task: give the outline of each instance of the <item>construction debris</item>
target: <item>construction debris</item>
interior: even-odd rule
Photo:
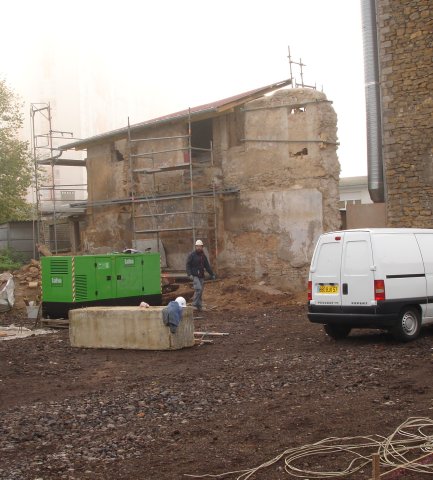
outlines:
[[[32,259],[30,263],[23,266],[18,270],[13,272],[14,277],[15,277],[20,285],[26,285],[34,288],[40,285],[40,275],[41,275],[40,271],[41,269],[39,261]]]
[[[216,332],[203,332],[197,331],[199,332],[194,332],[194,339],[195,345],[199,346],[205,344],[213,344],[214,342],[213,340],[207,339],[204,337],[209,336],[217,337],[222,336],[228,336],[229,334],[230,333]]]
[[[28,264],[24,265],[18,270],[12,272],[15,284],[15,308],[25,310],[27,306],[38,305],[41,303],[41,269],[39,261],[32,259]]]
[[[229,334],[230,333],[214,332],[194,332],[194,335],[201,336],[228,336]]]
[[[45,256],[51,256],[53,255],[51,251],[45,245],[41,244],[36,244],[38,252],[42,255]]]
[[[67,319],[41,319],[40,322],[41,326],[56,329],[65,329],[69,328],[69,320]]]
[[[212,344],[215,342],[212,340],[208,340],[199,338],[195,338],[194,341],[195,345],[199,345],[198,346],[205,344]]]
[[[13,306],[15,302],[15,298],[14,293],[15,285],[13,280],[13,276],[8,272],[3,272],[5,273],[0,274],[0,312],[4,312],[10,310]]]
[[[8,326],[0,326],[0,341],[27,337],[37,335],[42,335],[49,334],[54,332],[54,330],[48,329],[37,329],[33,330],[19,325],[12,324]]]

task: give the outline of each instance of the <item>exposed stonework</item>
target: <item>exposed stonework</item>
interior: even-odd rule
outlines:
[[[433,64],[433,20],[431,0],[378,0],[378,27],[384,136],[383,140],[387,197],[387,224],[393,227],[422,227],[433,228],[433,98],[432,92]]]
[[[215,217],[213,213],[213,198],[195,197],[193,206],[189,197],[161,202],[135,202],[136,230],[155,228],[156,224],[150,213],[199,211],[209,213],[194,216],[197,238],[205,239],[211,262],[221,275],[241,274],[292,290],[304,289],[309,262],[318,235],[324,230],[339,228],[338,192],[339,166],[337,156],[336,113],[324,94],[311,89],[285,89],[218,114],[212,114],[192,124],[192,144],[203,147],[212,140],[213,153],[197,150],[192,152],[193,166],[192,175],[194,192],[216,189],[239,188],[238,194],[217,196]],[[83,243],[91,253],[118,250],[133,244],[130,196],[163,195],[190,191],[190,169],[178,169],[150,174],[149,170],[160,167],[175,167],[189,164],[188,133],[188,119],[182,118],[134,132],[133,139],[166,138],[133,143],[131,150],[133,170],[147,169],[147,173],[130,174],[130,155],[127,137],[88,145],[88,167],[89,202],[118,199],[126,201],[110,206],[93,206],[88,209],[87,226],[83,234]],[[186,256],[192,247],[191,230],[160,233],[169,267],[183,270]],[[159,216],[159,228],[180,228],[193,222],[190,214]],[[150,238],[141,233],[137,238]],[[173,150],[162,154],[154,152]]]
[[[338,182],[340,167],[336,153],[336,114],[323,93],[307,89],[290,89],[277,92],[272,97],[265,97],[246,104],[245,109],[244,141],[241,147],[228,149],[223,161],[224,183],[240,186],[240,196],[235,199],[227,199],[224,204],[224,222],[223,243],[220,256],[222,269],[230,273],[249,274],[256,278],[267,278],[271,283],[288,288],[304,284],[307,270],[316,239],[323,230],[331,230],[339,228],[338,195]]]

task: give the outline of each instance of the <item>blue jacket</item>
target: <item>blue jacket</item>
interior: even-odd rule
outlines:
[[[163,316],[163,320],[164,324],[170,328],[170,333],[176,333],[177,328],[181,321],[183,312],[182,307],[175,301],[170,301],[168,305],[162,310]]]

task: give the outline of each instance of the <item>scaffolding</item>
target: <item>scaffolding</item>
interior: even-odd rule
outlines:
[[[35,208],[33,220],[34,224],[34,243],[43,244],[56,254],[65,247],[66,242],[60,239],[63,230],[60,218],[65,212],[63,206],[65,202],[74,200],[77,192],[87,192],[87,184],[58,184],[55,167],[65,166],[70,167],[85,167],[85,160],[70,158],[60,158],[64,152],[58,147],[64,142],[75,139],[72,132],[56,130],[52,129],[52,115],[50,103],[32,103],[30,107],[31,145],[34,173],[33,187]],[[47,171],[44,167],[48,167]]]
[[[307,85],[304,81],[304,76],[303,67],[306,67],[307,65],[303,63],[301,58],[300,57],[299,62],[292,60],[290,46],[288,46],[288,57],[289,61],[290,77],[292,88],[296,88],[300,87],[305,88],[310,88],[316,90],[317,88],[315,83],[314,87],[313,85]],[[301,83],[297,83],[297,82],[293,75],[293,70],[292,65],[296,65],[300,68],[300,73]]]
[[[153,240],[158,250],[162,249],[161,236],[183,232],[189,236],[193,245],[198,237],[203,240],[212,250],[216,260],[218,249],[218,240],[217,194],[230,192],[217,190],[214,180],[207,188],[197,188],[194,180],[196,169],[214,165],[212,139],[207,148],[193,145],[191,114],[189,109],[186,134],[143,138],[134,138],[128,121],[129,182],[131,202],[133,237],[134,249],[139,246],[141,240]],[[161,181],[161,175],[174,173],[179,172],[175,178],[175,185],[184,184],[185,188],[174,192]],[[165,147],[158,147],[162,144],[169,144]]]

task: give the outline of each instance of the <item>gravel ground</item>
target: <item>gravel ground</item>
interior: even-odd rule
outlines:
[[[407,344],[397,343],[388,334],[375,331],[355,331],[345,340],[336,342],[327,337],[320,326],[308,323],[304,306],[271,306],[226,312],[208,311],[195,321],[197,330],[230,332],[230,336],[214,338],[214,343],[177,351],[165,352],[78,349],[70,347],[67,330],[48,335],[0,342],[0,479],[16,480],[57,479],[186,479],[185,474],[214,474],[257,466],[288,448],[299,447],[331,436],[390,435],[406,418],[415,416],[430,417],[433,409],[432,394],[433,329],[425,329],[418,340]],[[281,461],[252,477],[257,480],[290,479]],[[318,470],[337,469],[334,458],[309,458],[305,465]],[[370,466],[347,478],[370,479]],[[424,478],[407,474],[403,478]]]

